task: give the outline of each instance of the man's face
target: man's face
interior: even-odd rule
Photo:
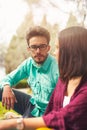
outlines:
[[[48,43],[47,44],[47,39],[45,37],[41,36],[36,36],[32,37],[29,41],[29,48],[28,49],[31,53],[32,58],[33,58],[36,63],[40,64],[44,62],[48,54],[48,52],[50,49],[50,47]]]

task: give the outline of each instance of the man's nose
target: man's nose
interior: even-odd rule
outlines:
[[[36,51],[39,52],[40,52],[40,48],[38,47]]]

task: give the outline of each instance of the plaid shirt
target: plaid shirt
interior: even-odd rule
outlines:
[[[64,93],[66,89],[67,85],[65,84],[59,79],[55,89],[52,95],[49,103],[45,113],[43,116],[43,118],[47,126],[48,127],[53,128],[55,130],[87,130],[87,81],[80,83],[76,89],[70,100],[70,103],[64,107],[63,106]]]

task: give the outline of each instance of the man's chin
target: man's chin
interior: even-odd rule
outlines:
[[[36,61],[37,64],[41,64],[45,61]]]
[[[45,58],[36,58],[34,59],[37,64],[42,64],[45,60]]]
[[[36,60],[34,61],[38,64],[41,64],[45,61],[43,60]]]

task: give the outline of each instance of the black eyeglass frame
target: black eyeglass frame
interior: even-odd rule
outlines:
[[[48,45],[49,44],[41,44],[39,45],[31,45],[28,47],[32,50],[30,51],[36,51],[38,48],[42,51],[46,49]]]

